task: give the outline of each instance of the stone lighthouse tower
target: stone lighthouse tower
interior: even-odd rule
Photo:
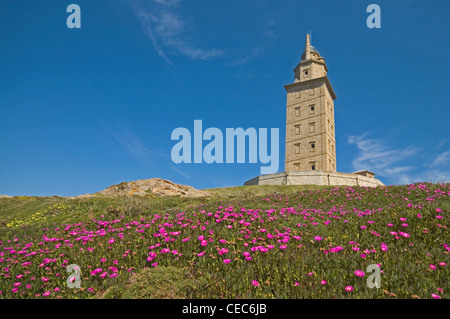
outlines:
[[[327,67],[324,59],[311,44],[310,37],[307,33],[306,38],[305,50],[298,65],[294,69],[295,78],[292,84],[284,85],[287,92],[286,117],[286,140],[285,171],[272,174],[261,175],[246,181],[243,185],[341,185],[374,187],[384,185],[381,181],[375,178],[375,173],[365,170],[352,173],[337,172],[336,155],[334,104],[336,96],[327,76]]]
[[[286,146],[285,171],[325,171],[336,172],[336,164],[335,128],[334,113],[334,102],[336,96],[327,76],[327,67],[324,59],[311,44],[309,33],[306,37],[305,50],[301,58],[301,62],[294,68],[295,78],[294,83],[285,85],[287,93],[286,124]]]

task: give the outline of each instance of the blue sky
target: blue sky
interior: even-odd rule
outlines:
[[[159,177],[198,188],[237,186],[260,174],[260,164],[174,164],[169,154],[176,142],[169,138],[176,127],[185,127],[193,131],[194,119],[202,119],[203,127],[232,128],[280,128],[280,171],[284,170],[284,147],[286,94],[283,86],[294,81],[293,71],[303,52],[306,32],[312,28],[312,43],[326,60],[329,77],[337,96],[335,104],[337,168],[341,173],[369,168],[386,184],[401,184],[417,181],[450,181],[449,87],[450,3],[443,1],[362,1],[244,0],[240,1],[182,0],[39,0],[33,1],[1,0],[0,9],[0,195],[76,195],[95,192],[122,181]],[[381,29],[368,29],[366,8],[372,2],[381,7]],[[81,29],[68,29],[66,8],[73,2],[81,7]]]

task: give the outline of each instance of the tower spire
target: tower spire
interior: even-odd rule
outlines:
[[[307,60],[311,59],[311,52],[310,35],[308,34],[306,35],[305,52],[305,60]]]

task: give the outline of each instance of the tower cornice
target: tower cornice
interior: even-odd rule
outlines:
[[[334,100],[336,99],[336,95],[327,76],[322,76],[324,77],[319,77],[307,80],[305,80],[288,84],[284,86],[286,90],[297,87],[305,86],[303,85],[308,84],[320,83],[325,82],[332,98]]]

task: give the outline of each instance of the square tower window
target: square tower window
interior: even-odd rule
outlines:
[[[315,123],[310,123],[309,125],[310,129],[310,133],[314,133],[315,131]]]
[[[298,154],[300,153],[300,143],[297,143],[293,146],[295,146],[295,153]]]
[[[313,171],[316,170],[316,162],[310,162],[311,167],[311,171],[312,169]]]
[[[294,170],[299,171],[300,171],[300,163],[298,162],[296,163],[294,163]]]
[[[308,77],[309,71],[307,68],[305,71],[304,69],[304,77]]]
[[[295,115],[296,117],[300,116],[300,107],[296,107],[295,110]]]
[[[311,114],[315,113],[315,105],[310,105],[310,112]]]
[[[298,124],[296,125],[295,126],[295,133],[296,135],[300,135],[300,125]]]
[[[310,142],[310,147],[311,151],[315,151],[315,142]]]
[[[332,154],[334,154],[334,145],[332,145]]]

